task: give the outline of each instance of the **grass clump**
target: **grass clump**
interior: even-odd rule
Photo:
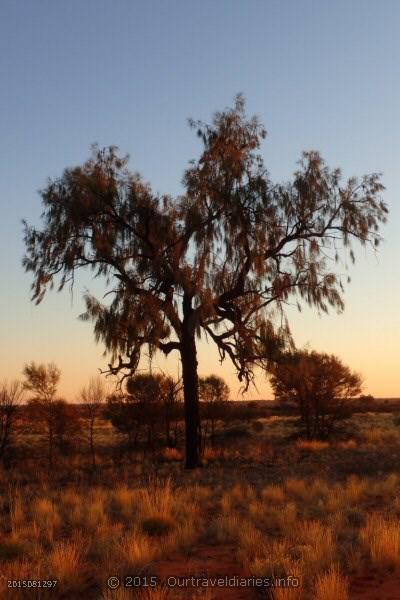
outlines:
[[[336,566],[332,566],[329,570],[319,575],[316,580],[315,587],[315,593],[314,600],[350,600],[349,592],[348,579],[342,575]]]
[[[371,515],[368,519],[366,525],[361,531],[361,538],[369,551],[372,562],[377,566],[389,568],[394,568],[400,566],[400,521],[391,519],[387,520],[379,515]]]
[[[59,580],[60,584],[64,593],[72,594],[73,591],[80,590],[84,587],[87,570],[83,549],[85,546],[85,540],[71,540],[61,541],[55,544],[47,560],[48,570],[55,579]]]

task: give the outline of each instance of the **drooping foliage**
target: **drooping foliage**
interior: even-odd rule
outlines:
[[[193,327],[217,343],[222,358],[228,355],[233,361],[240,377],[249,380],[253,365],[263,353],[260,349],[276,340],[276,314],[293,295],[324,311],[343,308],[342,284],[328,257],[338,261],[342,249],[353,258],[352,241],[379,245],[379,224],[385,220],[387,209],[379,195],[383,188],[377,173],[342,183],[340,169],[330,170],[317,152],[305,152],[291,183],[275,185],[271,182],[257,151],[266,133],[256,118],[246,119],[243,99],[238,97],[234,108],[215,115],[212,125],[192,122],[204,145],[199,161],[193,161],[184,176],[186,192],[181,199],[156,196],[140,177],[127,170],[127,158],[120,158],[115,147],[94,151],[92,158],[82,166],[66,170],[61,178],[50,182],[42,194],[44,209],[42,231],[26,226],[25,235],[27,254],[24,260],[25,269],[34,273],[34,298],[39,303],[57,275],[61,276],[59,288],[72,281],[77,268],[89,266],[99,275],[114,279],[112,304],[104,305],[88,294],[86,317],[94,320],[96,338],[103,341],[115,359],[119,353],[130,358],[116,363],[116,367],[136,367],[143,344],[169,353],[179,342],[181,317],[180,302],[184,294],[192,298],[194,306]]]

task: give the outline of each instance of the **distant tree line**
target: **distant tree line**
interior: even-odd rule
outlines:
[[[37,364],[31,361],[23,369],[24,381],[0,384],[0,460],[7,466],[17,444],[15,435],[18,418],[22,413],[29,432],[41,438],[49,469],[53,470],[57,458],[77,451],[77,441],[90,458],[91,469],[95,470],[98,464],[99,443],[98,432],[100,421],[108,420],[120,437],[119,451],[130,453],[140,450],[150,454],[162,448],[183,448],[184,421],[185,417],[182,381],[161,373],[138,372],[127,379],[123,388],[117,387],[115,393],[107,393],[103,378],[93,378],[81,390],[75,404],[68,403],[57,395],[61,372],[55,364]],[[279,361],[272,363],[269,369],[270,380],[275,397],[274,411],[298,415],[299,434],[309,439],[326,439],[335,433],[336,425],[364,407],[371,409],[375,399],[371,396],[361,396],[362,382],[360,375],[352,371],[336,356],[309,350],[294,350],[284,354]],[[267,415],[271,408],[256,409],[254,404],[243,402],[230,402],[230,392],[225,380],[213,374],[199,378],[199,389],[201,424],[199,431],[200,452],[204,453],[207,445],[214,446],[221,428],[216,426],[235,421],[245,421]]]
[[[127,380],[124,388],[108,394],[103,379],[99,376],[91,379],[81,390],[75,403],[68,403],[57,394],[61,371],[54,363],[42,364],[30,362],[23,369],[24,380],[9,383],[4,382],[0,388],[0,460],[6,463],[10,458],[16,446],[15,434],[18,418],[22,419],[25,431],[41,439],[49,469],[53,470],[58,456],[67,456],[76,450],[78,444],[88,451],[92,468],[96,469],[98,448],[97,430],[100,420],[108,420],[125,441],[122,446],[128,451],[142,450],[152,452],[161,446],[175,448],[182,443],[182,424],[184,420],[182,381],[164,374],[138,373]],[[216,421],[228,419],[229,388],[223,379],[214,374],[200,379],[201,387],[200,391],[202,420],[202,452],[208,443],[214,444]]]

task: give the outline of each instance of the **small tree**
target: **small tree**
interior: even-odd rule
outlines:
[[[25,366],[23,372],[25,377],[24,388],[33,394],[32,398],[29,400],[29,404],[35,416],[45,425],[47,438],[48,452],[48,458],[50,469],[53,465],[54,448],[56,432],[59,427],[57,424],[59,410],[59,402],[56,398],[57,387],[61,376],[61,372],[54,363],[44,364],[37,364],[33,361]]]
[[[147,447],[153,447],[155,425],[160,416],[161,400],[161,390],[162,376],[148,373],[138,373],[126,381],[126,393],[114,394],[108,400],[108,404],[106,413],[115,428],[120,432],[128,436],[129,445],[135,449],[143,426],[147,427]]]
[[[5,461],[7,453],[11,447],[13,434],[15,425],[18,407],[19,407],[23,398],[24,390],[20,381],[14,381],[10,383],[4,382],[0,384],[0,459]]]
[[[153,447],[156,424],[164,423],[166,444],[170,446],[176,445],[177,437],[177,423],[180,416],[180,401],[182,389],[181,382],[163,374],[139,373],[126,381],[126,393],[115,394],[110,396],[108,400],[106,413],[115,428],[120,432],[128,436],[129,444],[133,448],[137,447],[137,443],[143,426],[147,428],[147,447]],[[172,438],[171,429],[174,423],[174,441]]]
[[[203,414],[211,423],[211,440],[214,444],[215,434],[215,421],[222,415],[224,402],[228,401],[230,391],[228,386],[222,378],[216,375],[208,375],[210,376],[199,378],[199,397],[202,402],[205,403]],[[205,444],[206,432],[204,432],[204,438],[203,445]]]
[[[294,406],[299,410],[301,422],[304,427],[308,439],[328,437],[333,429],[335,422],[350,415],[351,401],[361,393],[361,376],[352,372],[336,356],[327,354],[302,350],[291,353],[285,359],[271,366],[271,383],[276,400]]]
[[[131,397],[119,390],[115,393],[109,395],[107,398],[104,416],[109,420],[116,431],[127,438],[127,445],[129,449],[136,448],[140,429],[140,421],[136,405],[131,401]]]
[[[95,424],[101,412],[104,401],[106,396],[104,384],[100,377],[91,378],[87,387],[83,387],[80,393],[80,398],[83,405],[83,417],[86,423],[86,426],[88,437],[93,470],[96,466],[95,437],[94,433],[95,429]]]
[[[177,427],[180,414],[180,405],[182,390],[182,384],[181,380],[176,380],[170,376],[163,376],[160,387],[162,408],[165,427],[165,433],[166,445],[169,447],[174,447],[177,443]],[[172,439],[171,430],[171,426],[175,422],[174,433],[174,440]]]
[[[75,446],[81,432],[81,428],[78,411],[76,406],[69,403],[63,399],[57,399],[54,403],[54,440],[56,448],[62,455],[71,453],[76,446]]]
[[[140,421],[147,426],[147,446],[153,448],[154,442],[154,429],[159,417],[161,398],[161,394],[162,376],[149,373],[139,373],[127,380],[126,387],[132,401],[136,404]]]

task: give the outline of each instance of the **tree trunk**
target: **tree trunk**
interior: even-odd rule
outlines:
[[[8,413],[5,417],[5,422],[2,423],[1,432],[0,439],[1,437],[0,448],[0,458],[4,458],[6,448],[9,440],[9,436],[11,425],[11,418],[9,414]]]
[[[149,423],[147,426],[147,447],[150,448],[152,444],[151,443],[152,439],[151,430],[151,426]]]
[[[166,445],[167,447],[171,447],[171,438],[170,429],[171,427],[170,422],[170,418],[168,413],[167,412],[165,419],[165,427]]]
[[[184,318],[182,329],[181,351],[182,373],[183,381],[186,443],[186,457],[185,468],[189,469],[193,469],[201,466],[199,431],[200,426],[199,407],[197,361],[197,353],[194,333],[191,329],[186,319]]]
[[[48,456],[49,468],[52,469],[53,465],[53,448],[54,444],[53,439],[53,426],[51,422],[49,423],[48,440]]]
[[[202,423],[201,422],[199,438],[199,443],[201,454],[201,456],[204,456],[205,448],[206,450],[208,431],[208,424],[209,426],[208,420],[205,420],[205,422],[204,427]]]
[[[138,425],[136,425],[134,437],[133,446],[135,450],[137,447],[139,434],[140,432],[140,426]]]
[[[92,460],[92,466],[94,470],[96,467],[95,449],[94,446],[94,419],[92,418],[90,422],[90,448]]]

